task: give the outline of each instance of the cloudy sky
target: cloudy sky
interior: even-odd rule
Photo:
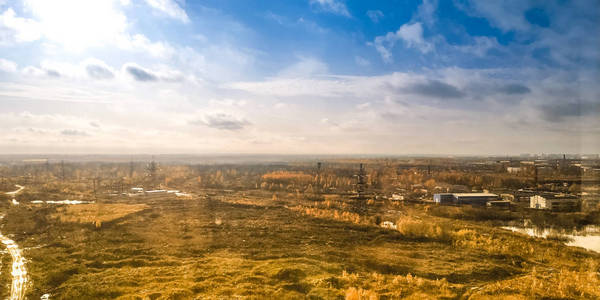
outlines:
[[[567,1],[431,1],[296,0],[292,1],[164,0],[28,0],[22,1],[0,0],[0,153],[180,153],[443,154],[594,153],[600,153],[600,1]]]

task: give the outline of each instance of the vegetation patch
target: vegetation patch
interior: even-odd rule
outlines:
[[[58,207],[52,217],[57,219],[64,223],[69,223],[96,224],[97,227],[103,223],[112,221],[143,210],[149,208],[149,206],[145,204],[106,204],[95,203],[91,204],[69,205]]]

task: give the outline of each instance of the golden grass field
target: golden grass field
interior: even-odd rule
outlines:
[[[428,207],[420,205],[400,206],[383,216],[399,226],[396,230],[379,228],[373,224],[370,217],[347,212],[341,202],[300,202],[286,196],[237,194],[205,198],[181,199],[115,200],[111,203],[50,207],[15,207],[8,210],[3,232],[27,232],[14,238],[24,249],[31,281],[27,296],[36,299],[48,292],[53,299],[306,299],[530,299],[541,298],[600,299],[599,254],[566,246],[557,241],[530,238],[475,222],[432,216]],[[101,220],[101,226],[95,226],[95,220]]]
[[[67,205],[56,208],[56,212],[50,215],[51,217],[56,218],[61,222],[68,223],[79,223],[98,224],[98,227],[103,223],[112,221],[148,208],[150,207],[145,204],[133,204],[111,203],[91,203],[93,204],[75,205]]]

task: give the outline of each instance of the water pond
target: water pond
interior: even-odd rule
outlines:
[[[501,228],[529,235],[530,236],[544,238],[552,238],[562,240],[567,245],[580,247],[600,253],[600,226],[594,225],[588,225],[579,230],[571,230],[548,228],[535,227],[531,226],[527,227],[507,226],[500,227]]]

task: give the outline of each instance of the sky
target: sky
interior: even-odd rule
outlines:
[[[427,0],[419,1],[292,0],[288,1],[170,0],[0,0],[0,154],[50,153],[95,154],[187,153],[192,154],[237,153],[321,154],[442,154],[600,153],[600,1],[524,1]]]

